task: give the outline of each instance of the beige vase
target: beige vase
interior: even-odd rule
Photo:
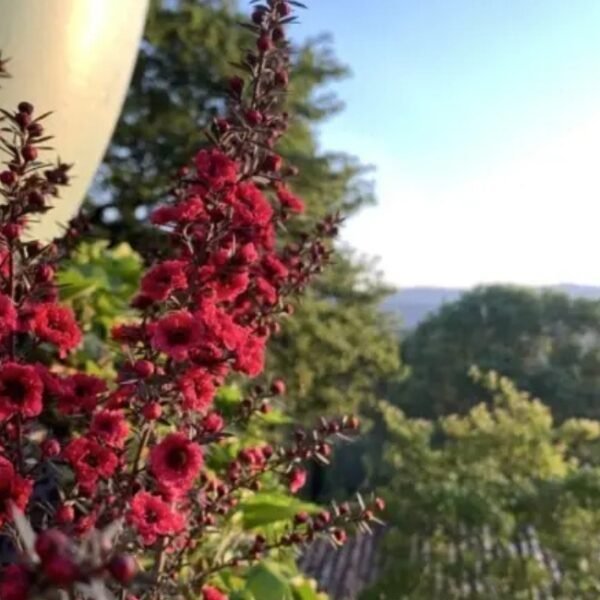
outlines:
[[[4,81],[0,93],[0,106],[11,109],[23,100],[30,101],[38,111],[56,111],[46,122],[46,130],[56,136],[52,144],[64,162],[74,163],[72,183],[55,206],[33,230],[35,235],[47,238],[60,233],[60,226],[73,216],[79,208],[106,149],[118,118],[132,73],[148,6],[148,0],[0,0],[0,49],[10,58],[9,69],[14,79]]]

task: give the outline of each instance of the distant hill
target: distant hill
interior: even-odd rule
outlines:
[[[420,287],[411,287],[400,290],[386,299],[383,304],[384,310],[400,317],[402,321],[402,328],[406,330],[414,328],[429,315],[435,312],[444,304],[455,301],[468,290],[464,288]],[[591,286],[571,284],[559,284],[542,288],[564,293],[572,297],[594,300],[600,300],[600,286]]]

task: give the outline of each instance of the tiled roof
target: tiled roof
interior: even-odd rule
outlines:
[[[332,600],[356,600],[361,591],[374,582],[378,573],[379,544],[383,536],[383,529],[379,528],[371,535],[363,534],[350,538],[346,544],[339,548],[333,546],[329,541],[321,539],[313,543],[302,555],[299,562],[300,568],[309,576],[317,580],[320,589],[328,593]]]

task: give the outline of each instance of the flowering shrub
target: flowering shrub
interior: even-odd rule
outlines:
[[[69,179],[69,164],[44,164],[37,155],[49,138],[32,104],[21,102],[15,111],[5,111],[1,143],[9,158],[0,174],[0,191],[5,201],[0,208],[0,471],[0,526],[12,549],[0,581],[2,600],[67,597],[167,599],[200,597],[206,600],[226,599],[227,580],[278,549],[304,545],[319,535],[328,536],[334,546],[344,543],[348,524],[367,530],[381,501],[338,506],[314,513],[295,511],[287,525],[226,543],[232,515],[264,486],[298,493],[306,482],[305,460],[327,461],[333,438],[354,433],[359,425],[354,417],[320,421],[314,429],[296,431],[292,443],[276,448],[259,439],[229,455],[229,437],[249,427],[255,415],[269,413],[272,398],[286,394],[283,380],[255,386],[242,400],[229,406],[214,401],[219,388],[242,376],[254,379],[262,373],[266,343],[279,329],[279,320],[293,312],[289,300],[301,292],[331,259],[330,239],[336,232],[341,218],[333,215],[287,244],[279,243],[276,232],[305,208],[286,183],[295,168],[285,164],[274,149],[290,118],[281,108],[288,82],[289,49],[283,26],[293,21],[290,1],[274,0],[255,6],[248,28],[256,34],[256,47],[239,66],[243,75],[228,81],[228,113],[207,132],[213,146],[200,152],[175,176],[169,200],[151,214],[152,222],[169,241],[167,253],[147,258],[148,268],[130,305],[137,313],[112,328],[112,337],[120,350],[115,375],[79,371],[69,359],[83,340],[73,309],[60,303],[55,273],[78,239],[81,221],[72,222],[62,239],[48,243],[26,239],[27,224],[50,209],[52,201]]]

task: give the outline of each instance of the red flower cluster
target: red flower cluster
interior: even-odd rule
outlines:
[[[128,519],[136,529],[143,541],[144,545],[151,545],[161,536],[173,535],[179,532],[183,529],[185,523],[183,517],[180,513],[176,512],[159,496],[153,495],[147,492],[138,492],[131,501],[131,508]]]
[[[276,379],[266,393],[258,387],[242,402],[230,423],[214,404],[216,391],[230,376],[261,374],[268,340],[279,328],[279,318],[292,312],[287,298],[301,292],[328,261],[331,253],[327,239],[337,232],[338,217],[328,217],[312,232],[306,232],[286,244],[275,235],[281,224],[304,210],[304,203],[291,192],[285,178],[294,171],[274,149],[287,127],[288,116],[282,105],[282,91],[288,84],[289,49],[284,33],[291,5],[284,0],[272,0],[256,8],[253,18],[257,35],[257,53],[249,56],[249,78],[231,80],[228,117],[216,119],[211,132],[212,147],[200,150],[180,172],[169,201],[154,211],[150,219],[167,239],[170,254],[154,262],[144,275],[131,305],[139,311],[136,320],[114,328],[113,338],[123,349],[116,382],[61,367],[53,354],[63,360],[83,339],[72,310],[58,303],[54,280],[59,261],[74,243],[73,227],[62,240],[47,244],[23,240],[22,235],[31,216],[47,211],[49,201],[68,180],[68,167],[37,162],[37,147],[44,131],[30,104],[23,102],[7,120],[17,142],[0,182],[0,298],[0,527],[11,517],[14,507],[34,515],[30,497],[38,476],[49,470],[57,474],[60,504],[43,506],[43,523],[56,528],[42,532],[25,564],[5,570],[0,581],[0,598],[23,600],[50,585],[64,589],[109,574],[111,587],[128,586],[137,571],[135,560],[121,551],[146,553],[149,545],[156,563],[141,583],[141,598],[186,597],[200,590],[203,600],[226,600],[227,596],[209,582],[213,573],[257,559],[271,547],[259,537],[230,560],[178,579],[191,554],[233,509],[243,492],[260,489],[263,474],[273,474],[295,494],[306,482],[305,460],[321,460],[332,450],[326,437],[356,429],[352,420],[324,424],[286,449],[262,444],[240,450],[235,459],[210,474],[204,464],[212,455],[210,446],[228,437],[234,424],[243,426],[254,412],[268,410],[269,397],[285,394],[285,382]],[[114,548],[103,532],[122,521],[126,526]],[[274,542],[272,548],[294,544],[290,536]],[[93,529],[102,530],[92,551]],[[328,522],[318,530],[332,536]],[[85,533],[81,549],[73,541]],[[364,518],[343,516],[351,524]]]

